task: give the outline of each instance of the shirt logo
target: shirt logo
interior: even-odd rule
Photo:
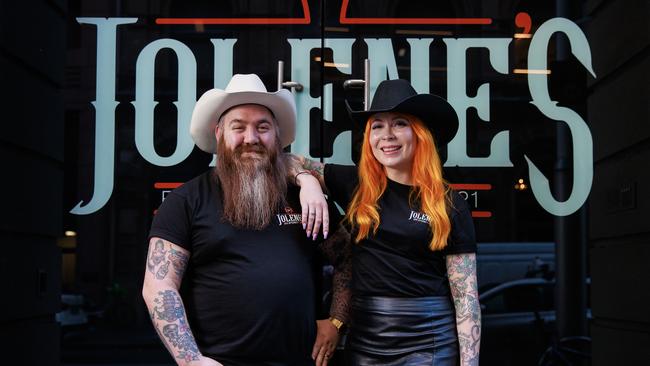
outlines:
[[[290,207],[284,207],[285,213],[276,215],[278,221],[278,225],[281,226],[286,225],[301,224],[302,218],[301,214],[297,214],[293,212],[295,211]]]
[[[410,213],[409,220],[427,224],[431,223],[430,222],[428,215],[425,214],[420,212],[411,211]]]

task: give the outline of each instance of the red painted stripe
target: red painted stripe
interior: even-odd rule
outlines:
[[[300,18],[156,18],[155,23],[161,25],[193,25],[197,24],[212,25],[281,25],[286,24],[303,25],[311,23],[311,15],[307,0],[301,0],[301,4],[303,9],[304,17]],[[420,24],[427,25],[491,25],[493,20],[490,18],[348,18],[346,14],[349,4],[349,0],[343,0],[340,13],[339,22],[342,24],[407,24],[416,25]]]
[[[490,190],[492,189],[492,185],[490,184],[451,184],[451,187],[455,190]]]
[[[157,182],[155,183],[154,184],[154,188],[157,189],[173,189],[177,188],[183,184],[184,183],[170,182]]]
[[[348,18],[346,14],[350,0],[343,0],[341,7],[339,21],[342,24],[417,24],[440,25],[487,25],[492,24],[492,18]]]
[[[472,217],[481,218],[488,218],[492,217],[492,215],[491,211],[472,211]]]
[[[304,15],[302,18],[156,18],[155,23],[162,25],[202,24],[211,25],[267,25],[290,24],[311,24],[311,18],[309,6],[307,0],[301,0],[301,3]]]
[[[193,24],[216,25],[270,25],[305,24],[310,24],[310,18],[156,18],[156,24],[163,25],[184,25]]]

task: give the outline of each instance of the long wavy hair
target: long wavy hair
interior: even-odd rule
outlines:
[[[451,227],[448,211],[452,206],[449,193],[450,188],[447,182],[443,179],[441,163],[432,134],[420,119],[411,114],[398,113],[409,121],[415,136],[415,147],[411,174],[412,178],[412,186],[409,196],[409,204],[427,215],[432,236],[429,247],[433,251],[445,248]],[[386,189],[387,179],[384,167],[377,160],[373,155],[369,140],[372,115],[368,120],[365,128],[358,171],[359,179],[359,184],[348,207],[345,218],[350,224],[353,230],[358,229],[354,240],[357,243],[368,236],[371,230],[376,234],[380,221],[378,209],[378,201]]]

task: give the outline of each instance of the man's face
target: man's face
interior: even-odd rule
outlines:
[[[267,226],[279,208],[283,206],[286,195],[286,166],[279,157],[281,152],[277,126],[269,109],[258,105],[248,104],[234,107],[224,114],[216,130],[218,158],[215,169],[221,183],[223,206],[223,218],[235,227],[260,230]]]
[[[241,155],[236,157],[242,159],[252,159],[259,160],[265,158],[269,151],[274,151],[277,137],[277,127],[273,119],[272,113],[264,106],[253,104],[246,104],[231,108],[227,113],[222,116],[221,122],[215,131],[217,140],[219,141],[219,133],[223,133],[223,141],[227,149]]]

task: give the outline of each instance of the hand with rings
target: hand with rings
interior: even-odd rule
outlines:
[[[312,352],[312,357],[316,362],[316,366],[326,366],[333,355],[339,338],[338,331],[330,321],[326,319],[322,320],[317,320],[317,337]]]
[[[328,235],[329,225],[329,214],[327,202],[323,193],[322,189],[318,180],[309,174],[302,174],[301,179],[300,201],[302,212],[302,223],[303,227],[306,231],[307,237],[311,237],[312,240],[315,240],[322,226],[323,237],[326,239]]]

